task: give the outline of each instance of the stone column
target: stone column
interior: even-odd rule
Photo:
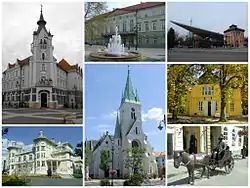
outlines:
[[[51,159],[51,169],[53,175],[53,163]]]
[[[207,148],[206,149],[208,153],[211,153],[211,144],[210,131],[210,126],[208,126],[206,127],[207,131],[206,132],[207,134],[206,138],[207,138],[206,142],[207,142],[206,146]]]
[[[56,161],[56,172],[58,172],[58,161]]]

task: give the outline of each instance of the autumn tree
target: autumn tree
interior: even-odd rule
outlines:
[[[248,89],[248,65],[234,64],[223,64],[219,65],[212,64],[208,65],[203,65],[203,72],[204,72],[200,79],[206,80],[206,82],[211,83],[218,84],[220,87],[221,106],[220,117],[220,121],[225,122],[227,121],[226,112],[226,106],[230,97],[232,96],[232,93],[234,89],[241,88],[241,93],[245,93],[245,97],[243,98],[244,104],[248,102],[248,100],[246,97],[246,93],[247,93],[246,89]]]
[[[85,8],[84,17],[86,22],[86,19],[89,19],[102,14],[106,12],[107,12],[107,2],[85,2],[84,4]]]
[[[174,65],[168,65],[167,72],[168,72],[167,79],[167,84],[168,88],[167,89],[168,105],[168,109],[172,114],[172,119],[177,119],[179,114],[185,112],[186,107],[187,93],[189,89],[192,85],[196,84],[201,67],[200,65],[180,64],[176,65],[172,64]]]

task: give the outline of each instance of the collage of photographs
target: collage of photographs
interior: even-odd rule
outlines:
[[[177,186],[248,186],[248,25],[248,8],[250,2],[206,2],[142,1],[90,1],[54,2],[9,2],[5,1],[1,2],[1,52],[2,83],[0,87],[2,91],[1,115],[2,125],[1,150],[2,186],[43,186],[48,187],[75,186],[79,187],[92,186],[156,186],[160,187]]]

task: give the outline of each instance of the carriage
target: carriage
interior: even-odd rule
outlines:
[[[181,165],[186,167],[188,171],[189,175],[189,182],[192,186],[194,183],[194,171],[199,169],[201,170],[199,175],[198,175],[200,179],[204,174],[207,169],[207,178],[211,177],[210,176],[210,172],[215,170],[217,168],[221,168],[225,167],[225,170],[226,174],[230,174],[232,171],[234,167],[234,160],[232,154],[228,146],[223,152],[220,159],[218,159],[218,155],[221,153],[217,153],[217,149],[213,150],[211,154],[206,154],[202,153],[198,154],[188,154],[187,152],[183,151],[174,151],[174,164],[175,168],[179,168]]]

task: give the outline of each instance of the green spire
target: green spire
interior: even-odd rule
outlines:
[[[118,113],[117,111],[117,116],[115,129],[114,138],[121,138],[121,128],[119,122]]]
[[[138,93],[137,95],[135,95],[134,90],[130,76],[130,72],[129,67],[128,65],[128,73],[126,83],[125,89],[123,94],[121,104],[122,106],[122,103],[127,102],[136,102],[136,103],[140,101],[137,99],[140,99],[136,97],[138,97]]]
[[[136,88],[136,101],[139,102],[140,102],[139,97],[137,90]]]

